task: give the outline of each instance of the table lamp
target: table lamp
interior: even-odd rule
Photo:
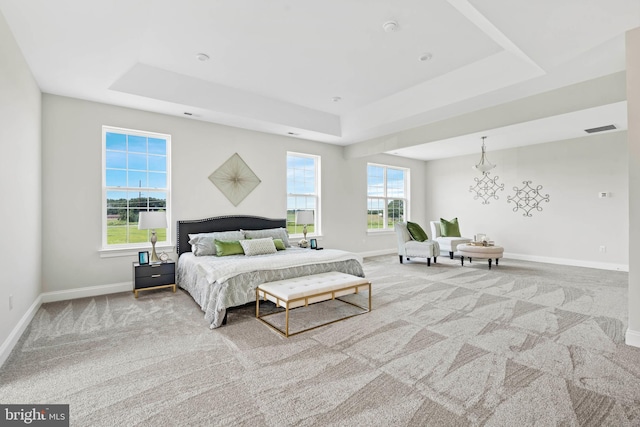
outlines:
[[[138,229],[152,229],[151,234],[150,241],[152,245],[152,252],[150,262],[160,262],[155,249],[155,245],[157,241],[156,229],[162,229],[167,227],[166,212],[148,211],[143,212],[140,212],[138,225]]]
[[[307,229],[307,224],[314,224],[314,210],[300,210],[296,211],[296,215],[295,220],[298,225],[303,224],[303,236],[306,241]]]

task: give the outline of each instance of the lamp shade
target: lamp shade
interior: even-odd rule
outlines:
[[[296,216],[295,218],[296,224],[313,224],[314,222],[314,211],[312,210],[298,210],[300,211],[296,211]]]
[[[148,211],[144,212],[140,212],[138,225],[138,229],[162,229],[167,227],[166,212]]]

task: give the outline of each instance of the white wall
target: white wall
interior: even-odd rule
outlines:
[[[462,234],[470,238],[476,233],[485,233],[505,248],[505,255],[527,259],[613,269],[627,270],[629,264],[628,247],[628,178],[626,140],[626,131],[595,135],[571,140],[559,141],[507,150],[491,151],[490,137],[487,141],[487,153],[491,162],[497,165],[489,176],[499,176],[498,183],[504,184],[504,191],[498,191],[498,200],[490,200],[489,205],[483,205],[479,199],[475,201],[469,189],[481,175],[471,168],[480,158],[480,141],[477,154],[473,155],[427,162],[426,179],[427,212],[434,219],[459,217]],[[515,195],[514,187],[522,188],[526,179],[532,181],[531,187],[542,185],[541,193],[550,195],[549,202],[541,202],[542,211],[533,211],[531,217],[522,216],[523,211],[513,212],[516,203],[507,203],[507,197]],[[610,198],[598,198],[598,192],[610,192]],[[606,246],[606,253],[600,252],[600,246]]]
[[[630,264],[629,277],[629,317],[628,330],[626,336],[626,343],[640,348],[640,294],[640,263],[634,261],[639,259],[640,249],[636,243],[640,238],[640,27],[626,33],[626,40],[627,95],[628,101],[628,121],[629,125],[628,134],[629,180],[629,212],[630,222],[629,239],[634,243],[629,245],[629,256],[634,262]]]
[[[46,273],[43,278],[44,292],[62,291],[131,281],[131,264],[136,257],[101,258],[99,252],[101,241],[101,127],[105,125],[172,134],[172,204],[171,221],[231,214],[245,214],[283,218],[286,213],[286,151],[292,151],[320,155],[322,159],[322,195],[323,245],[362,253],[396,248],[394,233],[370,234],[366,233],[366,163],[372,161],[411,168],[413,182],[412,203],[414,218],[420,219],[425,207],[422,186],[425,163],[386,155],[379,155],[366,159],[347,160],[343,156],[343,147],[228,127],[186,118],[168,116],[46,94],[43,98],[43,268]],[[207,178],[215,170],[236,151],[261,180],[259,186],[235,208]]]
[[[41,177],[40,164],[41,156],[40,129],[41,93],[14,39],[2,14],[0,14],[0,142],[2,149],[0,160],[0,183],[2,187],[0,215],[0,234],[2,241],[0,248],[0,269],[3,273],[3,278],[0,282],[0,350],[4,350],[12,342],[19,337],[15,333],[26,320],[30,307],[36,302],[41,291]],[[13,309],[9,308],[9,295],[13,295]],[[6,355],[4,351],[0,351],[0,365]]]

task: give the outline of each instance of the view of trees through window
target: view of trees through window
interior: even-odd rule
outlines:
[[[168,207],[168,152],[170,140],[169,135],[163,135],[105,127],[103,131],[104,145],[104,195],[105,223],[103,241],[105,246],[149,242],[150,230],[138,230],[138,222],[140,211],[166,211]],[[167,229],[156,229],[158,242],[167,241]]]
[[[319,234],[318,225],[319,202],[320,198],[318,189],[320,164],[320,157],[310,155],[295,153],[287,153],[287,229],[290,234],[302,234],[304,225],[296,223],[296,212],[303,211],[309,211],[313,212],[313,222],[307,225],[307,234]]]
[[[381,165],[369,164],[367,170],[367,227],[369,230],[382,229],[393,229],[393,223],[400,222],[406,220],[405,213],[408,201],[407,193],[408,183],[408,170]]]

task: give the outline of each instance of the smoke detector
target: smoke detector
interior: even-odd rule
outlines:
[[[390,32],[394,32],[398,30],[399,26],[397,22],[395,21],[388,21],[383,24],[383,28],[385,32],[389,33]]]

